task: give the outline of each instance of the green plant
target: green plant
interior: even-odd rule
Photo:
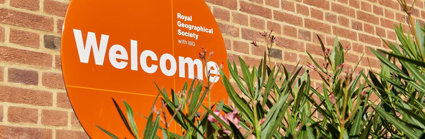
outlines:
[[[380,53],[372,49],[373,52],[382,63],[382,68],[380,73],[376,73],[370,72],[371,80],[370,85],[373,86],[375,94],[379,97],[382,102],[379,104],[371,104],[380,116],[385,130],[389,132],[392,137],[401,137],[416,138],[425,137],[425,110],[424,106],[425,86],[425,73],[424,44],[424,28],[417,23],[416,22],[416,27],[413,23],[410,11],[412,7],[407,6],[406,0],[399,0],[399,2],[408,16],[411,32],[413,36],[409,33],[405,34],[401,25],[395,27],[395,31],[400,42],[400,44],[392,44],[384,39],[384,43],[392,50],[388,52],[380,49]]]

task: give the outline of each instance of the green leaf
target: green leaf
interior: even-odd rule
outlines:
[[[417,21],[416,24],[416,29],[417,39],[418,39],[420,44],[416,44],[420,47],[421,47],[423,55],[424,53],[425,55],[424,39],[425,35],[424,37],[424,31],[423,33],[421,25],[419,21]]]
[[[159,116],[161,115],[157,114],[154,122],[153,119],[153,112],[151,112],[148,119],[147,123],[145,127],[144,135],[144,139],[152,139],[156,138],[156,136],[159,126],[159,118],[160,120]],[[164,130],[163,131],[164,133]]]
[[[137,139],[139,138],[138,133],[138,131],[136,123],[135,123],[133,111],[130,105],[125,101],[122,102],[126,105],[125,106],[127,111],[128,122],[129,120],[130,126],[132,130],[135,135],[135,138]]]
[[[95,126],[98,128],[108,135],[112,138],[115,139],[119,139],[117,136],[104,129],[97,125]]]
[[[384,110],[382,108],[375,106],[377,105],[372,104],[370,104],[374,106],[372,107],[379,113],[382,118],[386,119],[394,125],[399,130],[403,132],[410,138],[419,138],[419,136],[418,136],[413,132],[412,131],[409,127],[402,123],[395,117],[389,114]]]
[[[229,97],[241,113],[242,114],[247,117],[249,121],[251,124],[255,122],[253,122],[254,117],[253,113],[251,109],[248,105],[248,103],[237,94],[234,89],[230,83],[228,78],[226,76],[222,70],[221,71],[222,81],[224,86],[225,86],[227,93],[229,96]]]
[[[119,113],[121,118],[125,125],[127,129],[133,136],[133,137],[137,138],[136,137],[132,130],[131,129],[129,124],[128,123],[127,119],[123,113],[121,109],[115,100],[115,99],[112,98],[113,101],[116,108]]]

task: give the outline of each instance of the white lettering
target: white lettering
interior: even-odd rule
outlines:
[[[210,76],[209,74],[210,77],[210,82],[214,83],[218,82],[219,78],[220,78],[220,74],[218,69],[219,69],[218,65],[214,62],[213,61],[209,61],[208,63],[207,61],[207,70],[208,70],[206,74],[207,77],[209,72]]]
[[[157,56],[153,51],[149,50],[146,50],[142,52],[140,58],[140,63],[143,70],[148,73],[152,73],[151,74],[156,72],[158,68],[158,66],[153,64],[149,67],[147,64],[147,57],[150,57],[153,61],[157,61],[158,60]]]
[[[126,50],[123,46],[119,45],[114,45],[110,48],[109,53],[109,59],[112,65],[113,66],[118,69],[124,69],[127,65],[128,63],[124,61],[122,61],[118,62],[117,59],[126,60],[128,60],[128,54]],[[117,53],[118,51],[119,53],[119,54]]]
[[[75,39],[79,56],[81,64],[82,63],[88,63],[90,55],[91,49],[93,49],[93,52],[96,66],[97,65],[103,65],[104,61],[105,54],[106,50],[107,42],[108,44],[109,37],[110,36],[101,34],[101,39],[100,43],[99,48],[96,40],[96,36],[95,33],[91,32],[88,32],[87,38],[86,41],[86,45],[84,46],[81,30],[73,29]]]
[[[138,69],[138,63],[137,58],[138,60],[137,51],[138,53],[137,48],[138,46],[137,41],[133,40],[131,40],[131,70],[137,71]]]
[[[185,57],[179,57],[179,77],[185,78],[185,66],[187,63],[188,67],[188,78],[190,79],[194,79],[194,70],[196,64],[197,70],[197,77],[199,80],[203,80],[202,65],[202,61],[198,59],[196,59],[194,60],[189,57],[183,58]]]
[[[160,68],[164,75],[168,76],[172,76],[176,73],[177,67],[175,58],[170,54],[166,53],[167,54],[163,54],[160,59]],[[168,69],[166,64],[167,62],[168,60],[171,64],[170,69]]]
[[[156,53],[151,50],[145,50],[140,53],[140,57],[138,57],[138,42],[135,40],[131,40],[130,49],[130,58],[126,47],[118,44],[112,45],[109,49],[109,60],[112,66],[118,69],[125,69],[130,62],[130,69],[133,71],[138,71],[138,59],[140,62],[140,66],[144,72],[151,74],[157,72],[159,67],[163,75],[169,76],[173,76],[177,73],[177,67],[179,71],[179,78],[186,78],[186,70],[187,72],[187,76],[190,80],[196,78],[203,81],[204,76],[203,72],[207,78],[209,76],[209,82],[216,83],[220,78],[219,67],[215,62],[211,61],[207,62],[207,65],[205,69],[203,69],[203,62],[199,59],[193,59],[189,57],[178,56],[178,66],[176,60],[174,56],[170,54],[166,53],[162,55],[159,60],[159,64],[157,63],[158,57]],[[107,45],[109,40],[109,35],[101,34],[100,42],[98,45],[97,41],[96,34],[92,32],[88,32],[86,41],[84,46],[83,38],[81,30],[74,29],[74,35],[77,49],[81,63],[88,63],[91,54],[91,50],[93,50],[93,55],[95,60],[95,64],[102,66],[104,63],[105,54],[107,49]],[[148,65],[148,58],[158,64],[152,64]],[[168,62],[170,63],[169,66],[167,66]],[[195,67],[196,69],[196,77],[195,74]],[[185,69],[187,64],[187,70]]]

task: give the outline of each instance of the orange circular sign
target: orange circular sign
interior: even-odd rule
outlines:
[[[68,95],[75,112],[86,132],[93,138],[103,138],[108,136],[94,125],[98,125],[112,132],[120,137],[131,137],[130,133],[127,132],[113,103],[112,98],[120,102],[124,100],[130,104],[136,114],[136,122],[139,127],[139,135],[142,134],[146,120],[140,115],[148,116],[158,91],[154,83],[168,90],[172,88],[179,91],[185,83],[194,79],[207,80],[204,66],[208,69],[211,74],[210,82],[217,82],[211,90],[211,99],[217,101],[227,99],[224,86],[220,83],[219,67],[220,65],[227,70],[227,55],[222,37],[214,17],[203,0],[181,0],[177,1],[169,0],[154,1],[136,0],[117,1],[113,0],[72,0],[69,6],[64,25],[61,55],[63,74]],[[203,47],[209,52],[214,52],[208,63],[203,62],[198,55],[202,50]]]

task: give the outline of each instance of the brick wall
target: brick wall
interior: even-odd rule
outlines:
[[[368,48],[384,48],[379,36],[394,41],[396,37],[392,25],[401,22],[406,26],[404,15],[395,0],[206,0],[217,20],[223,34],[230,59],[234,60],[239,56],[243,57],[251,66],[257,64],[265,49],[264,46],[257,47],[250,45],[251,41],[262,41],[259,33],[268,30],[273,30],[277,38],[272,60],[278,63],[283,63],[288,66],[293,66],[299,61],[305,65],[307,57],[305,51],[309,51],[315,58],[320,58],[321,54],[319,44],[315,34],[320,35],[328,46],[332,44],[334,37],[338,35],[344,46],[351,48],[347,58],[347,64],[352,66],[364,53],[365,57],[361,63],[362,69],[379,68],[379,62],[374,58]],[[67,98],[62,79],[60,67],[60,33],[69,0],[0,0],[0,138],[87,138],[75,117]],[[417,19],[425,18],[424,0],[416,0],[416,8],[413,13]],[[313,74],[313,78],[317,81],[318,77]]]

